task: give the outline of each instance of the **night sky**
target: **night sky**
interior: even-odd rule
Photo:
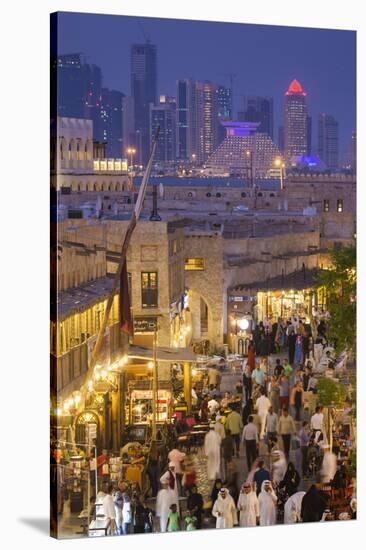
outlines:
[[[237,73],[234,83],[234,110],[242,110],[242,95],[268,95],[274,98],[275,121],[274,138],[277,142],[277,129],[283,118],[283,95],[291,81],[296,77],[308,95],[307,100],[309,111],[313,118],[312,149],[316,153],[317,141],[317,116],[321,111],[332,115],[339,121],[340,143],[340,154],[344,154],[349,145],[352,131],[356,126],[356,33],[352,31],[326,30],[273,26],[220,23],[166,19],[71,13],[59,13],[59,54],[82,52],[87,57],[86,61],[100,66],[103,74],[103,86],[122,91],[125,95],[130,95],[130,44],[143,43],[146,35],[158,47],[158,94],[175,95],[175,79],[191,77],[198,80],[207,80],[229,86],[229,73]]]

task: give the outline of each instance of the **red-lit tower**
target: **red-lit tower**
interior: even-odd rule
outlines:
[[[306,92],[304,92],[299,82],[295,79],[291,83],[285,94],[285,108],[284,131],[284,138],[285,160],[288,165],[292,157],[302,156],[307,154],[307,119]]]

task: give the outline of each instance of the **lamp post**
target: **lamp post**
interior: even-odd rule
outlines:
[[[130,161],[131,173],[133,170],[133,157],[136,153],[136,149],[132,147],[128,147],[127,150],[127,154],[130,155]]]
[[[283,179],[284,175],[284,171],[285,165],[282,160],[281,158],[276,158],[274,162],[274,163],[276,167],[280,168],[280,190],[282,191],[284,188]]]

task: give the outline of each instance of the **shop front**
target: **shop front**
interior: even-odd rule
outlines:
[[[326,294],[324,288],[317,286],[319,270],[301,270],[285,276],[277,277],[261,282],[244,285],[239,285],[229,290],[228,297],[228,340],[231,351],[244,356],[255,325],[261,322],[265,325],[276,322],[280,318],[287,322],[292,317],[297,316],[307,324],[312,322],[313,315],[324,311],[326,307]]]

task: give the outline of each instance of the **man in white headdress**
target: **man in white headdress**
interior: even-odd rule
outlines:
[[[261,491],[258,497],[260,520],[260,525],[263,526],[276,525],[277,505],[277,497],[272,486],[272,482],[268,480],[264,480],[262,484]]]
[[[279,450],[274,450],[271,455],[272,457],[271,475],[273,483],[276,486],[282,481],[285,475],[287,467],[287,462],[285,456],[283,452]]]
[[[284,506],[284,524],[292,524],[297,523],[301,521],[301,506],[303,497],[306,493],[303,491],[299,491],[290,496],[286,502]]]
[[[257,496],[255,491],[253,491],[251,483],[247,481],[242,485],[241,489],[237,504],[237,507],[240,513],[239,522],[240,527],[251,527],[256,526],[259,519],[259,505]]]
[[[171,505],[177,503],[176,496],[173,490],[169,486],[169,482],[165,481],[162,484],[162,489],[158,492],[157,496],[156,505],[156,516],[160,518],[160,532],[166,532],[167,526],[168,517],[170,510]]]
[[[169,487],[173,492],[175,496],[175,500],[174,503],[176,503],[178,512],[179,512],[179,496],[178,483],[177,476],[175,470],[175,462],[170,461],[168,465],[168,470],[161,476],[160,481],[162,485],[167,483]]]
[[[221,415],[217,414],[215,418],[215,425],[214,429],[216,433],[220,436],[221,441],[224,439],[225,435],[225,428],[221,421]]]
[[[212,510],[212,514],[216,519],[216,528],[232,528],[233,526],[238,524],[237,513],[234,501],[229,492],[228,488],[221,488]]]
[[[204,452],[207,458],[207,476],[208,480],[214,480],[220,476],[221,449],[221,438],[218,433],[214,430],[215,426],[213,423],[211,423],[209,432],[206,434],[204,442]]]
[[[333,479],[337,470],[337,458],[335,454],[331,452],[329,444],[322,444],[321,447],[324,453],[324,455],[320,472],[320,478],[322,483],[330,483]]]
[[[271,402],[265,394],[264,388],[261,388],[260,393],[260,397],[257,398],[255,405],[257,412],[261,422],[260,439],[263,439],[265,431],[266,424],[266,420],[269,408],[271,407]]]

